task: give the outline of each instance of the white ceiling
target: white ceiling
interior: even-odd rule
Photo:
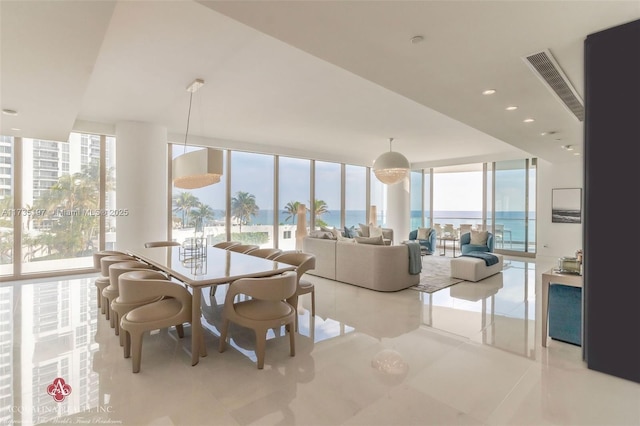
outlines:
[[[66,140],[72,128],[98,126],[111,129],[116,122],[131,120],[165,125],[172,141],[183,142],[189,98],[186,86],[197,77],[205,80],[205,86],[195,94],[189,136],[190,142],[370,165],[381,151],[388,149],[388,137],[395,137],[394,150],[404,153],[414,165],[428,166],[536,156],[552,162],[582,161],[559,147],[570,144],[582,149],[582,125],[531,72],[521,57],[549,48],[578,93],[583,96],[583,41],[588,34],[640,18],[639,1],[385,1],[91,1],[1,1],[0,99],[2,108],[18,110],[18,116],[1,115],[0,134]],[[423,35],[424,41],[415,45],[409,41],[413,35]],[[486,87],[498,90],[494,96],[480,95]],[[503,109],[511,103],[520,107],[511,113]],[[523,124],[524,117],[535,117],[535,123]],[[552,136],[540,136],[546,131],[558,132]]]

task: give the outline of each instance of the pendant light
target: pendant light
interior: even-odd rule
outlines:
[[[388,185],[397,183],[403,180],[407,177],[410,169],[410,163],[402,154],[392,151],[392,143],[394,139],[390,137],[389,142],[389,152],[384,153],[375,160],[373,164],[373,170],[376,177],[383,183]]]
[[[199,89],[204,85],[204,80],[197,79],[186,88],[190,93],[189,108],[184,143],[184,153],[173,160],[172,165],[172,169],[173,183],[175,187],[185,189],[194,189],[203,187],[220,182],[223,171],[223,152],[219,150],[211,148],[206,148],[187,153],[186,151],[193,95]]]

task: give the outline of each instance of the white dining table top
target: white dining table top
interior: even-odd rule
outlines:
[[[284,263],[245,254],[208,246],[204,252],[198,253],[184,249],[180,246],[173,246],[169,247],[143,248],[128,251],[128,253],[152,265],[192,287],[203,287],[227,283],[241,278],[252,277],[260,277],[278,274],[288,271],[295,270],[295,266]]]

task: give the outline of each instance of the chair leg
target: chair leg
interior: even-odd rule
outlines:
[[[256,340],[256,346],[255,350],[257,358],[257,369],[263,369],[264,365],[265,352],[266,348],[266,330],[255,330]],[[294,333],[289,333],[292,335]]]
[[[184,336],[184,331],[183,324],[178,324],[174,327],[176,327],[177,333],[180,338],[183,338]]]
[[[97,306],[102,312],[101,294],[100,288],[96,286],[97,294]]]
[[[120,332],[119,320],[117,312],[112,309],[111,312],[112,310],[111,314],[114,319],[114,331],[116,336],[119,336]]]
[[[225,351],[226,349],[226,342],[229,323],[230,322],[226,319],[225,319],[222,326],[221,330],[219,346],[219,352],[221,353]]]
[[[115,318],[115,314],[110,307],[108,308],[110,323],[110,327],[115,329],[116,325]],[[110,306],[110,303],[109,304]]]
[[[315,289],[313,289],[311,293],[312,309],[312,316],[315,316]]]
[[[295,332],[291,332],[290,330],[289,334],[290,340],[290,356],[295,356]]]
[[[214,297],[217,289],[217,285],[212,285],[210,289],[210,296],[213,297]]]
[[[104,315],[105,313],[105,319],[110,320],[110,310],[108,306],[108,301],[104,296],[103,299],[103,303],[105,310]]]
[[[123,329],[124,341],[124,348],[123,350],[124,358],[130,358],[131,354],[131,337],[130,333],[126,330]]]
[[[142,351],[142,345],[143,333],[135,333],[131,335],[132,357],[132,369],[133,373],[138,373],[140,370]]]

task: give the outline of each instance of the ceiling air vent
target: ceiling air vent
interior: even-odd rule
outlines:
[[[524,58],[525,62],[530,66],[533,71],[548,87],[559,99],[568,110],[573,113],[578,120],[582,122],[585,116],[584,105],[582,100],[575,90],[549,50],[545,50],[540,52],[529,55]]]

